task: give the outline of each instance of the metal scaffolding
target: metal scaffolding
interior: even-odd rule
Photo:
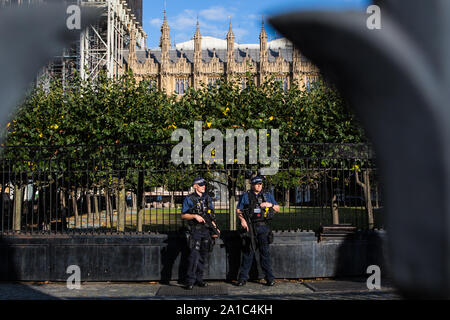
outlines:
[[[129,49],[130,36],[133,31],[137,44],[141,49],[146,49],[146,42],[147,36],[139,22],[128,6],[126,1],[122,0],[105,0],[101,1],[89,0],[84,0],[80,2],[84,6],[93,6],[99,8],[103,8],[104,12],[96,25],[92,25],[82,32],[80,38],[79,59],[78,63],[80,72],[82,78],[96,78],[101,69],[106,70],[108,77],[116,78],[125,72],[124,64],[123,51]]]
[[[104,10],[95,25],[91,25],[81,32],[80,39],[67,48],[41,71],[38,77],[38,82],[43,83],[45,75],[62,80],[64,85],[73,75],[76,69],[83,79],[89,78],[96,79],[101,70],[106,70],[108,77],[117,78],[125,72],[123,52],[129,50],[130,36],[133,31],[137,45],[140,49],[146,49],[147,36],[141,25],[142,13],[142,0],[70,0],[66,2],[82,6],[93,7]],[[0,7],[32,5],[36,5],[60,1],[52,0],[0,0]],[[133,10],[129,9],[128,2],[132,5]]]

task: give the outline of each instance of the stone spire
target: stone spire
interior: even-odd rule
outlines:
[[[226,37],[227,41],[227,72],[230,73],[232,69],[232,66],[234,62],[234,44],[235,38],[232,30],[231,19],[230,17],[229,24],[229,30]]]
[[[169,55],[170,43],[171,43],[170,38],[170,28],[167,22],[166,11],[165,9],[164,11],[164,19],[163,23],[161,27],[161,34],[160,43],[162,59],[163,61],[165,57],[166,58],[168,62]]]
[[[230,44],[232,45],[234,44],[234,34],[232,30],[231,17],[229,20],[229,29],[226,37],[228,41],[233,40],[233,42]]]
[[[197,18],[197,22],[196,31],[194,37],[194,88],[197,89],[200,85],[200,76],[202,60],[202,50],[201,45],[202,37],[199,29],[199,25],[198,16]]]
[[[264,25],[264,16],[262,20],[262,24],[261,31],[259,36],[260,42],[260,60],[261,62],[265,62],[267,59],[267,36]]]
[[[166,11],[164,9],[164,20],[161,29],[160,48],[161,46],[161,66],[160,79],[161,87],[166,91],[169,87],[169,79],[168,75],[169,65],[169,53],[171,41],[169,31],[170,33],[170,28],[167,22]]]
[[[268,60],[267,55],[268,55],[267,48],[267,34],[265,30],[264,21],[264,15],[262,18],[262,24],[261,31],[259,36],[260,42],[260,49],[259,56],[260,60],[259,65],[259,76],[260,74],[259,81],[261,85],[265,80],[265,74],[267,69],[266,65]]]
[[[202,37],[199,28],[199,22],[197,17],[196,33],[195,31],[194,40],[194,52],[195,58],[199,59],[198,63],[199,62],[201,61],[201,43]]]
[[[299,74],[300,76],[301,66],[301,54],[298,48],[294,45],[293,44],[292,59],[292,64],[293,76],[293,80],[299,83],[301,83],[299,81],[301,80]]]

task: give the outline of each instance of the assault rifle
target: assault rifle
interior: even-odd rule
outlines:
[[[192,213],[200,215],[205,221],[205,226],[215,235],[219,236],[220,234],[217,227],[214,225],[215,221],[216,220],[212,218],[211,213],[211,209],[208,209],[208,212],[203,212],[200,210],[196,210]]]
[[[259,261],[259,257],[256,256],[257,251],[259,250],[257,244],[256,234],[250,212],[249,208],[248,207],[243,209],[243,216],[247,223],[248,228],[248,232],[246,232],[243,236],[247,238],[249,238],[250,250],[253,251],[258,273],[258,275],[262,273],[262,269]]]
[[[256,240],[256,236],[252,220],[249,212],[249,208],[244,208],[243,212],[243,216],[245,220],[247,223],[248,229],[248,231],[245,235],[245,236],[250,238],[250,249],[254,252],[256,252],[257,248]]]

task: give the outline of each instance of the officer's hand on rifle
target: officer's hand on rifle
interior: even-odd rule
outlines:
[[[249,230],[246,220],[243,218],[240,219],[241,222],[241,226],[245,229],[246,229],[247,232],[249,232]]]
[[[195,214],[194,217],[199,223],[205,223],[206,221],[205,222],[204,218],[197,214]]]
[[[220,234],[221,232],[217,225],[214,223],[214,225],[218,233]]]

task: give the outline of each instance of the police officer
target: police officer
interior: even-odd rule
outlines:
[[[253,227],[256,237],[255,241],[259,252],[262,271],[264,272],[267,286],[273,286],[275,283],[270,260],[269,241],[269,235],[271,232],[265,213],[269,210],[272,212],[279,212],[280,208],[271,193],[262,191],[263,185],[262,177],[258,176],[251,179],[251,190],[243,194],[241,197],[236,210],[242,227],[248,232],[249,230],[248,222],[244,219],[243,210],[247,210],[248,214],[251,218]],[[249,273],[253,260],[256,247],[251,250],[248,246],[243,248],[242,260],[239,277],[237,284],[239,286],[245,285],[249,277]]]
[[[196,177],[193,182],[194,192],[186,197],[183,202],[181,218],[188,221],[189,235],[189,247],[190,251],[188,259],[188,264],[186,284],[185,289],[192,290],[194,285],[201,287],[205,287],[208,285],[203,280],[204,267],[207,261],[209,252],[213,244],[212,238],[217,238],[217,234],[212,234],[211,230],[206,225],[206,221],[199,213],[214,215],[214,209],[212,199],[205,193],[206,187],[206,181],[201,177]],[[214,221],[212,223],[219,233],[220,233]]]

